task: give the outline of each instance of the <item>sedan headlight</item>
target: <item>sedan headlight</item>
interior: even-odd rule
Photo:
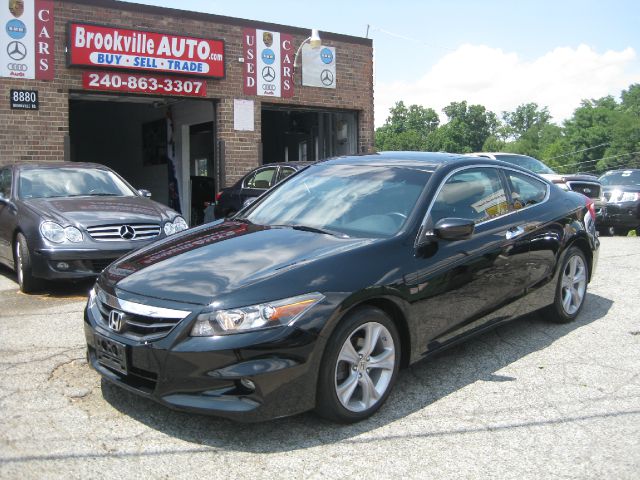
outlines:
[[[291,324],[297,320],[312,307],[325,297],[317,292],[271,302],[233,309],[204,311],[198,316],[191,332],[191,336],[205,336],[224,335],[262,329]]]
[[[174,228],[175,233],[188,229],[188,225],[184,218],[179,216],[175,218],[173,222]]]
[[[640,197],[640,194],[635,192],[622,192],[621,195],[619,202],[633,202],[637,201]]]
[[[164,225],[164,230],[166,237],[182,231],[188,229],[188,225],[182,216],[178,216],[172,221],[166,222]]]
[[[66,237],[64,229],[62,226],[54,222],[48,222],[43,222],[40,226],[40,231],[43,237],[48,240],[54,243],[63,243]]]
[[[82,233],[78,228],[71,226],[64,228],[56,222],[47,221],[40,224],[40,232],[44,238],[54,243],[63,243],[65,240],[74,243],[82,241],[83,237]]]

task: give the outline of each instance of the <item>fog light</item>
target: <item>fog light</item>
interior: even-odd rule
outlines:
[[[241,378],[240,380],[240,384],[245,388],[251,391],[254,391],[256,387],[255,386],[254,382],[247,378]]]
[[[68,270],[70,267],[68,263],[64,262],[59,262],[56,264],[56,268],[59,270]]]

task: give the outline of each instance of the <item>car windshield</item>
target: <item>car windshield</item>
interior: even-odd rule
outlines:
[[[532,157],[527,156],[515,155],[496,155],[497,160],[503,161],[517,165],[527,169],[535,173],[540,174],[554,174],[555,172],[550,168],[546,165],[540,161]]]
[[[415,169],[364,165],[335,165],[319,164],[308,168],[282,184],[260,201],[252,205],[239,219],[245,219],[255,224],[317,230],[342,236],[376,238],[393,236],[400,230],[415,207],[417,201],[431,173]]]
[[[135,192],[128,187],[123,181],[111,171],[93,168],[64,167],[62,168],[33,168],[22,170],[20,173],[18,194],[20,199],[84,196],[134,196]]]
[[[602,184],[607,186],[611,186],[615,185],[620,186],[640,186],[640,170],[629,170],[625,171],[619,171],[606,173],[601,177],[599,179]]]

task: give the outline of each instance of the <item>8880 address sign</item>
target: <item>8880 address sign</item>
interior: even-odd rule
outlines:
[[[202,97],[206,97],[206,83],[204,80],[188,78],[175,77],[156,75],[145,75],[126,73],[100,72],[83,72],[83,85],[85,89],[93,90],[112,91],[118,91],[138,93],[151,93],[167,95]]]

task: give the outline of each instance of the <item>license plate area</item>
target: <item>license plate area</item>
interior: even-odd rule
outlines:
[[[97,334],[95,334],[95,343],[97,359],[99,363],[118,372],[127,375],[127,366],[126,345],[107,338]]]

